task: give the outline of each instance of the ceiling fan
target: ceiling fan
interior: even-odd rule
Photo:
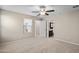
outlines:
[[[78,8],[79,6],[79,5],[74,5],[73,8]]]
[[[46,6],[40,6],[39,8],[41,9],[38,11],[32,11],[32,13],[38,13],[37,17],[38,16],[43,15],[50,15],[47,13],[52,12],[56,11],[54,10],[46,10]]]

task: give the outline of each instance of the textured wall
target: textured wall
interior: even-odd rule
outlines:
[[[2,34],[2,40],[5,41],[15,40],[29,37],[33,37],[34,35],[34,27],[32,28],[32,32],[31,33],[25,32],[27,33],[22,32],[24,31],[23,28],[23,24],[24,18],[30,19],[34,20],[33,19],[33,17],[31,16],[29,16],[17,13],[9,11],[2,10],[1,19],[1,23],[2,29],[1,27],[2,31],[1,30]],[[33,25],[34,25],[34,21],[33,21]]]
[[[78,10],[71,12],[60,15],[56,16],[54,19],[56,20],[55,25],[54,32],[55,34],[55,38],[57,38],[61,40],[72,42],[77,43],[79,43],[79,10]]]
[[[0,10],[0,42],[1,40],[1,8]]]
[[[1,40],[1,9],[0,11],[0,42]]]

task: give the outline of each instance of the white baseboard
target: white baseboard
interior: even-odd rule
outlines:
[[[75,45],[79,45],[78,43],[67,41],[62,39],[56,38],[55,40],[61,41],[71,44]]]

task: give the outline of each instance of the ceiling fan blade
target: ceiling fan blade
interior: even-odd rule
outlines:
[[[39,11],[32,11],[32,13],[39,13]]]
[[[36,15],[39,16],[40,16],[40,14]]]
[[[50,15],[47,13],[45,13],[45,15]],[[42,15],[40,14],[36,15],[38,16]]]
[[[54,12],[56,10],[48,10],[45,12]]]
[[[45,15],[50,15],[47,13],[45,13]]]
[[[73,8],[75,8],[79,7],[79,5],[74,5]]]

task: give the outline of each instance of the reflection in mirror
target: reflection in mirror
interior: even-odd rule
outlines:
[[[32,20],[30,19],[24,19],[24,32],[32,32]]]

